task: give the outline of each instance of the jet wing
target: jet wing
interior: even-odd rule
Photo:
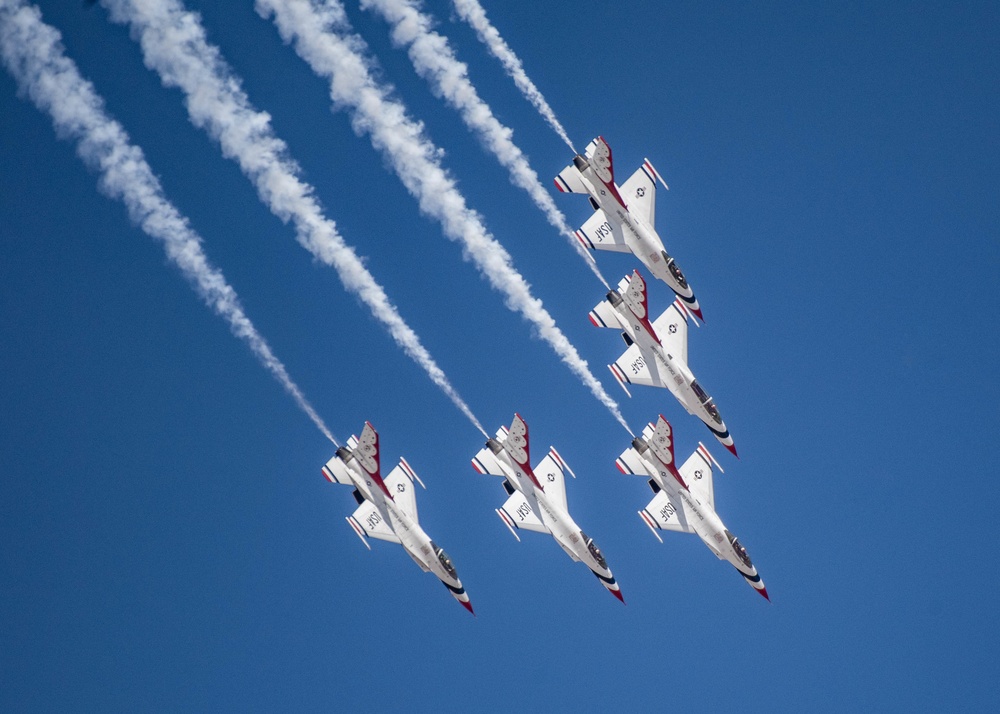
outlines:
[[[687,311],[680,303],[679,299],[675,299],[674,303],[655,320],[652,325],[666,352],[688,364],[688,334]]]
[[[388,491],[392,494],[395,504],[409,516],[415,522],[419,522],[416,501],[414,480],[419,480],[406,461],[402,458],[399,463],[384,480]]]
[[[643,219],[649,227],[654,227],[655,208],[656,174],[647,158],[644,163],[621,187],[619,192],[626,202],[630,213]]]
[[[626,392],[630,394],[625,384],[634,384],[670,388],[660,372],[661,368],[657,358],[650,354],[643,353],[638,344],[632,344],[615,363],[608,367]]]
[[[594,250],[603,250],[628,253],[632,251],[626,243],[622,226],[614,222],[610,221],[603,210],[598,208],[576,233],[577,237],[587,247]]]
[[[683,478],[692,492],[697,492],[700,498],[704,499],[712,510],[715,510],[714,501],[713,464],[717,467],[719,466],[703,444],[699,442],[699,446],[684,463],[679,470]]]
[[[659,490],[650,502],[639,514],[650,528],[680,532],[695,533],[694,529],[690,526],[684,512],[682,504],[678,502],[674,502],[664,490]]]
[[[536,477],[542,486],[546,496],[560,506],[563,510],[568,512],[564,470],[569,470],[553,446],[545,457],[534,469]]]
[[[373,538],[399,544],[401,543],[399,539],[374,505],[366,499],[347,520],[355,531],[367,545],[367,538]]]
[[[495,509],[497,513],[513,532],[513,529],[519,529],[545,533],[551,532],[541,521],[532,509],[524,495],[519,491],[514,491],[501,508]]]

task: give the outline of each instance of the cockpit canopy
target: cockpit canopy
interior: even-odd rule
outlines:
[[[587,546],[590,553],[602,568],[607,569],[607,565],[604,557],[601,551],[593,540],[586,533],[581,530],[580,535]]]
[[[666,261],[667,267],[671,274],[681,287],[686,289],[688,286],[686,279],[679,267],[676,263],[673,258],[668,255],[664,250],[663,255]]]
[[[442,566],[451,577],[457,579],[457,573],[450,558],[443,548],[439,547],[431,540],[431,545]]]
[[[727,529],[725,533],[731,545],[737,556],[744,564],[747,568],[752,568],[753,566],[746,549],[739,543],[738,538]]]
[[[717,424],[722,424],[721,416],[713,400],[695,380],[691,384],[691,388],[699,400],[699,401]]]

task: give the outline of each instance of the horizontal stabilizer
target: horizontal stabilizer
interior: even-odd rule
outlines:
[[[570,164],[557,175],[554,182],[559,191],[566,193],[570,193],[589,194],[589,190],[584,182],[581,174],[574,164]]]
[[[346,485],[353,485],[353,481],[350,477],[347,465],[335,454],[322,468],[322,473],[325,478],[332,483],[338,483]]]
[[[609,302],[605,299],[598,303],[588,316],[591,323],[597,327],[604,328],[621,329],[621,326],[616,316],[616,312]]]
[[[635,475],[644,477],[648,476],[647,470],[635,448],[631,446],[623,452],[616,461],[616,466],[620,472],[626,475]]]

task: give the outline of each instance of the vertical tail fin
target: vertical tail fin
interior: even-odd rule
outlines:
[[[530,453],[528,427],[520,415],[515,413],[507,438],[503,443],[503,447],[512,460],[526,473],[530,473]]]
[[[613,159],[610,147],[602,136],[597,136],[588,146],[585,153],[593,170],[600,180],[606,184],[614,185]]]
[[[671,426],[664,416],[659,415],[651,437],[648,442],[651,449],[656,457],[685,489],[690,489],[678,471],[675,460],[673,436]]]
[[[388,498],[393,499],[392,495],[386,486],[380,474],[380,464],[379,437],[377,432],[370,422],[366,422],[361,435],[351,453],[354,459],[371,478]]]

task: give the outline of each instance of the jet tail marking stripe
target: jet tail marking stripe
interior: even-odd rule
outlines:
[[[558,464],[564,469],[569,472],[574,479],[576,478],[575,474],[571,468],[566,463],[561,456],[556,450],[554,446],[550,446],[550,452]]]
[[[470,461],[473,467],[479,474],[484,475],[488,475],[488,472],[484,466],[479,462],[478,458],[474,458]]]
[[[650,160],[647,157],[644,161],[644,166],[649,168],[666,190],[669,190],[669,186],[667,185],[662,177],[652,164]]]
[[[520,538],[515,530],[516,527],[512,519],[506,513],[501,507],[500,509],[494,509],[519,543],[520,542]]]
[[[627,475],[634,475],[634,473],[621,458],[617,458],[615,463],[617,468],[622,474]]]
[[[371,550],[371,546],[368,542],[368,538],[361,527],[353,517],[350,516],[345,518],[366,547],[367,549]]]
[[[650,517],[645,510],[639,510],[638,513],[649,528],[653,534],[659,541],[662,545],[663,542],[662,537],[657,533],[655,523]]]
[[[714,464],[717,469],[722,473],[725,473],[721,466],[711,454],[702,442],[699,442],[699,446],[698,450],[709,465]]]
[[[610,370],[622,388],[626,393],[631,398],[631,394],[627,387],[626,388],[625,378],[620,369],[617,368],[617,365],[613,364],[608,366],[609,370]]]
[[[402,457],[400,457],[400,464],[406,474],[413,480],[420,484],[422,488],[426,490],[426,486],[419,477],[406,460]]]
[[[333,483],[337,482],[332,473],[325,465],[322,469],[322,474],[329,482]]]

